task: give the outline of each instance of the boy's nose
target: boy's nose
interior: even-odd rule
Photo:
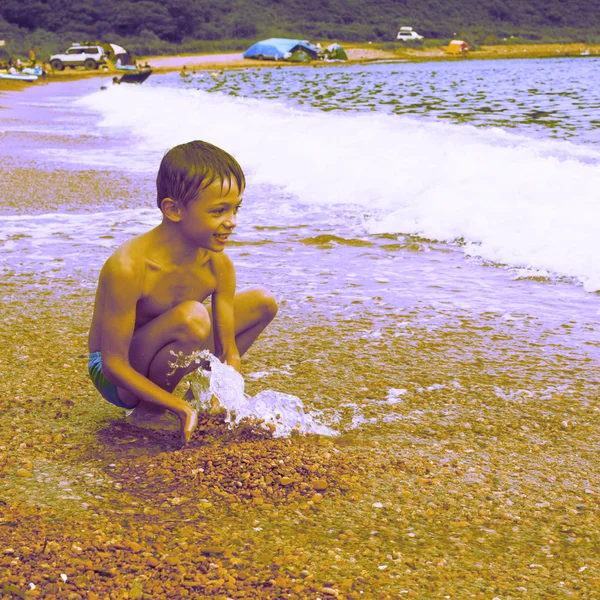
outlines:
[[[228,227],[233,229],[236,225],[236,215],[234,214],[229,214],[224,224]]]

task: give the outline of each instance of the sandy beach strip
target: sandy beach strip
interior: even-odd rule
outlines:
[[[444,46],[429,48],[405,48],[400,44],[393,50],[379,48],[377,44],[345,45],[349,60],[342,64],[364,64],[385,61],[412,62],[482,60],[567,57],[588,56],[592,57],[600,55],[600,44],[570,43],[568,44],[528,44],[484,45],[462,55],[449,54]],[[184,70],[214,70],[252,68],[270,68],[306,66],[302,64],[279,61],[244,59],[241,52],[229,53],[201,54],[166,56],[145,56],[138,59],[139,64],[150,63],[155,73],[160,73]],[[115,69],[89,71],[78,68],[48,73],[48,79],[55,81],[123,74]],[[0,92],[26,89],[30,83],[0,80]],[[322,67],[339,65],[339,62],[313,61],[309,66]]]
[[[541,58],[567,56],[600,56],[600,44],[592,45],[581,43],[568,44],[510,45],[483,46],[464,55],[450,55],[445,47],[416,49],[403,48],[401,44],[393,51],[385,50],[365,44],[358,46],[345,46],[348,56],[347,64],[357,64],[381,61],[426,61],[480,59]],[[244,59],[241,53],[227,53],[225,54],[215,54],[180,56],[153,56],[145,57],[139,60],[150,63],[158,72],[165,71],[179,70],[185,67],[192,69],[210,69],[285,66],[297,66],[283,61],[264,61]],[[339,65],[341,63],[312,62],[311,66]]]
[[[271,439],[255,426],[228,430],[220,416],[204,415],[190,448],[179,450],[174,432],[143,429],[129,424],[120,411],[100,399],[88,379],[86,339],[97,275],[106,253],[89,252],[88,268],[75,274],[65,270],[56,256],[52,276],[36,271],[23,257],[4,265],[0,285],[3,351],[0,355],[0,589],[5,597],[100,599],[231,597],[259,599],[458,598],[518,598],[595,597],[600,586],[598,476],[597,382],[586,355],[560,342],[561,328],[547,332],[539,318],[506,319],[500,314],[467,315],[450,312],[444,325],[428,329],[426,308],[403,311],[410,337],[398,335],[398,316],[376,293],[377,282],[361,303],[347,305],[326,282],[318,283],[314,300],[293,311],[280,266],[260,265],[252,275],[267,284],[283,280],[281,310],[274,325],[244,360],[244,373],[269,371],[268,387],[301,396],[310,408],[335,407],[342,423],[349,423],[353,403],[363,408],[364,424],[335,438]],[[66,163],[59,170],[49,157],[90,140],[12,132],[3,142],[3,214],[24,216],[60,210],[94,210],[151,204],[152,178],[99,169],[73,171]],[[339,264],[349,260],[350,247],[305,242],[305,261],[318,261],[321,252],[336,252]],[[381,252],[405,252],[417,258],[435,251],[422,240],[407,248],[383,239]],[[412,381],[411,393],[386,404],[390,388],[399,388],[402,381]],[[511,388],[523,392],[508,398],[494,391]],[[250,394],[265,383],[249,381]],[[34,119],[41,109],[31,105],[29,118]],[[286,262],[283,250],[272,263]],[[377,253],[375,244],[360,251]]]

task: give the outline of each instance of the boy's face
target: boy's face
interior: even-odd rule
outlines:
[[[182,207],[180,224],[182,232],[186,239],[196,246],[216,252],[223,251],[230,235],[236,226],[237,213],[241,205],[242,201],[236,181],[224,182],[217,180],[200,192],[199,197]]]

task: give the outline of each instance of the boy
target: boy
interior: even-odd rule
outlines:
[[[122,408],[135,408],[133,415],[140,419],[160,415],[167,409],[179,416],[181,441],[187,445],[197,424],[197,414],[189,404],[171,393],[184,375],[192,371],[197,365],[171,373],[172,351],[188,354],[199,349],[208,349],[226,363],[239,370],[241,357],[275,316],[277,309],[276,301],[264,288],[254,288],[235,294],[235,274],[233,264],[224,252],[227,241],[235,227],[245,185],[245,177],[237,161],[223,150],[205,142],[195,141],[173,147],[162,159],[157,178],[157,203],[162,213],[162,222],[155,228],[124,243],[106,262],[100,274],[89,338],[89,374],[96,387],[105,399]],[[201,302],[211,296],[211,315]]]

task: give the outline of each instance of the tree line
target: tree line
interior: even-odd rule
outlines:
[[[295,37],[314,40],[336,40],[344,42],[393,41],[399,26],[412,26],[427,38],[450,38],[462,33],[480,37],[482,43],[513,36],[524,40],[588,41],[600,32],[600,13],[595,0],[427,0],[79,0],[75,4],[63,0],[3,0],[0,4],[0,37],[11,38],[16,44],[32,42],[45,47],[64,44],[66,40],[95,40],[127,42],[140,50],[143,45],[167,48],[195,41],[214,42],[215,47],[221,47],[232,40],[252,40],[270,37]]]

